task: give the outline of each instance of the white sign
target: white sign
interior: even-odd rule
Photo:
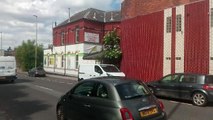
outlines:
[[[85,41],[88,42],[99,43],[99,34],[91,33],[85,32]]]

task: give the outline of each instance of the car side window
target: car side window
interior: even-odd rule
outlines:
[[[83,83],[75,88],[73,92],[74,95],[85,96],[93,96],[94,86],[95,88],[95,83],[91,82],[86,82],[84,83]]]
[[[95,68],[95,72],[99,73],[100,74],[104,73],[103,72],[100,67],[96,65]]]
[[[99,86],[97,88],[97,97],[104,98],[108,98],[108,93],[107,89],[103,84],[99,84]]]
[[[178,81],[178,75],[170,75],[165,77],[160,81],[163,83],[177,83]]]
[[[190,75],[182,75],[180,79],[180,82],[185,83],[196,83],[196,76]]]

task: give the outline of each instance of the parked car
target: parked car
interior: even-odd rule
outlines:
[[[46,74],[45,70],[41,67],[36,67],[38,68],[32,68],[32,69],[28,71],[28,75],[32,77],[42,76],[45,77],[46,75]]]
[[[78,75],[78,81],[80,81],[86,79],[97,77],[113,76],[118,76],[125,77],[125,74],[118,69],[115,65],[109,64],[81,64],[80,66],[79,64]]]
[[[144,83],[120,77],[103,77],[101,78],[93,78],[82,81],[78,83],[69,91],[63,96],[62,96],[57,104],[56,111],[58,120],[72,119],[73,120],[142,120],[140,119],[147,120],[167,120],[166,114],[164,111],[164,107],[162,102],[160,101],[150,92],[148,87]]]
[[[154,94],[158,96],[162,96],[174,98],[190,100],[192,101],[194,105],[201,106],[205,106],[208,102],[212,102],[213,100],[213,75],[194,74],[178,73],[176,74],[170,74],[164,77],[157,81],[153,82],[147,83],[148,86]]]

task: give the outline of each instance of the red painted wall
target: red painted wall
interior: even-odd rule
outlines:
[[[127,77],[134,78],[146,81],[155,80],[163,76],[163,32],[164,14],[161,10],[161,12],[159,12],[126,20],[122,21],[121,26],[122,35],[121,46],[123,54],[123,57],[121,65],[121,70],[125,73]]]
[[[185,51],[184,49],[185,55],[185,72],[189,72],[198,73],[208,74],[209,72],[209,19],[208,15],[209,9],[209,0],[205,0],[205,1],[193,4],[187,5],[186,4],[185,11]]]

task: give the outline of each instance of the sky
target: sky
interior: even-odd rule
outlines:
[[[35,14],[37,16],[38,34],[38,38],[37,40],[38,44],[43,44],[46,49],[48,44],[52,44],[52,27],[55,22],[60,23],[67,19],[69,15],[69,7],[71,16],[72,15],[88,8],[94,8],[106,11],[116,10],[120,10],[120,5],[123,0],[0,0],[0,34],[1,39],[0,46],[2,42],[2,49],[7,50],[9,47],[14,48],[22,44],[23,41],[31,40],[35,40],[36,36],[36,19]]]

